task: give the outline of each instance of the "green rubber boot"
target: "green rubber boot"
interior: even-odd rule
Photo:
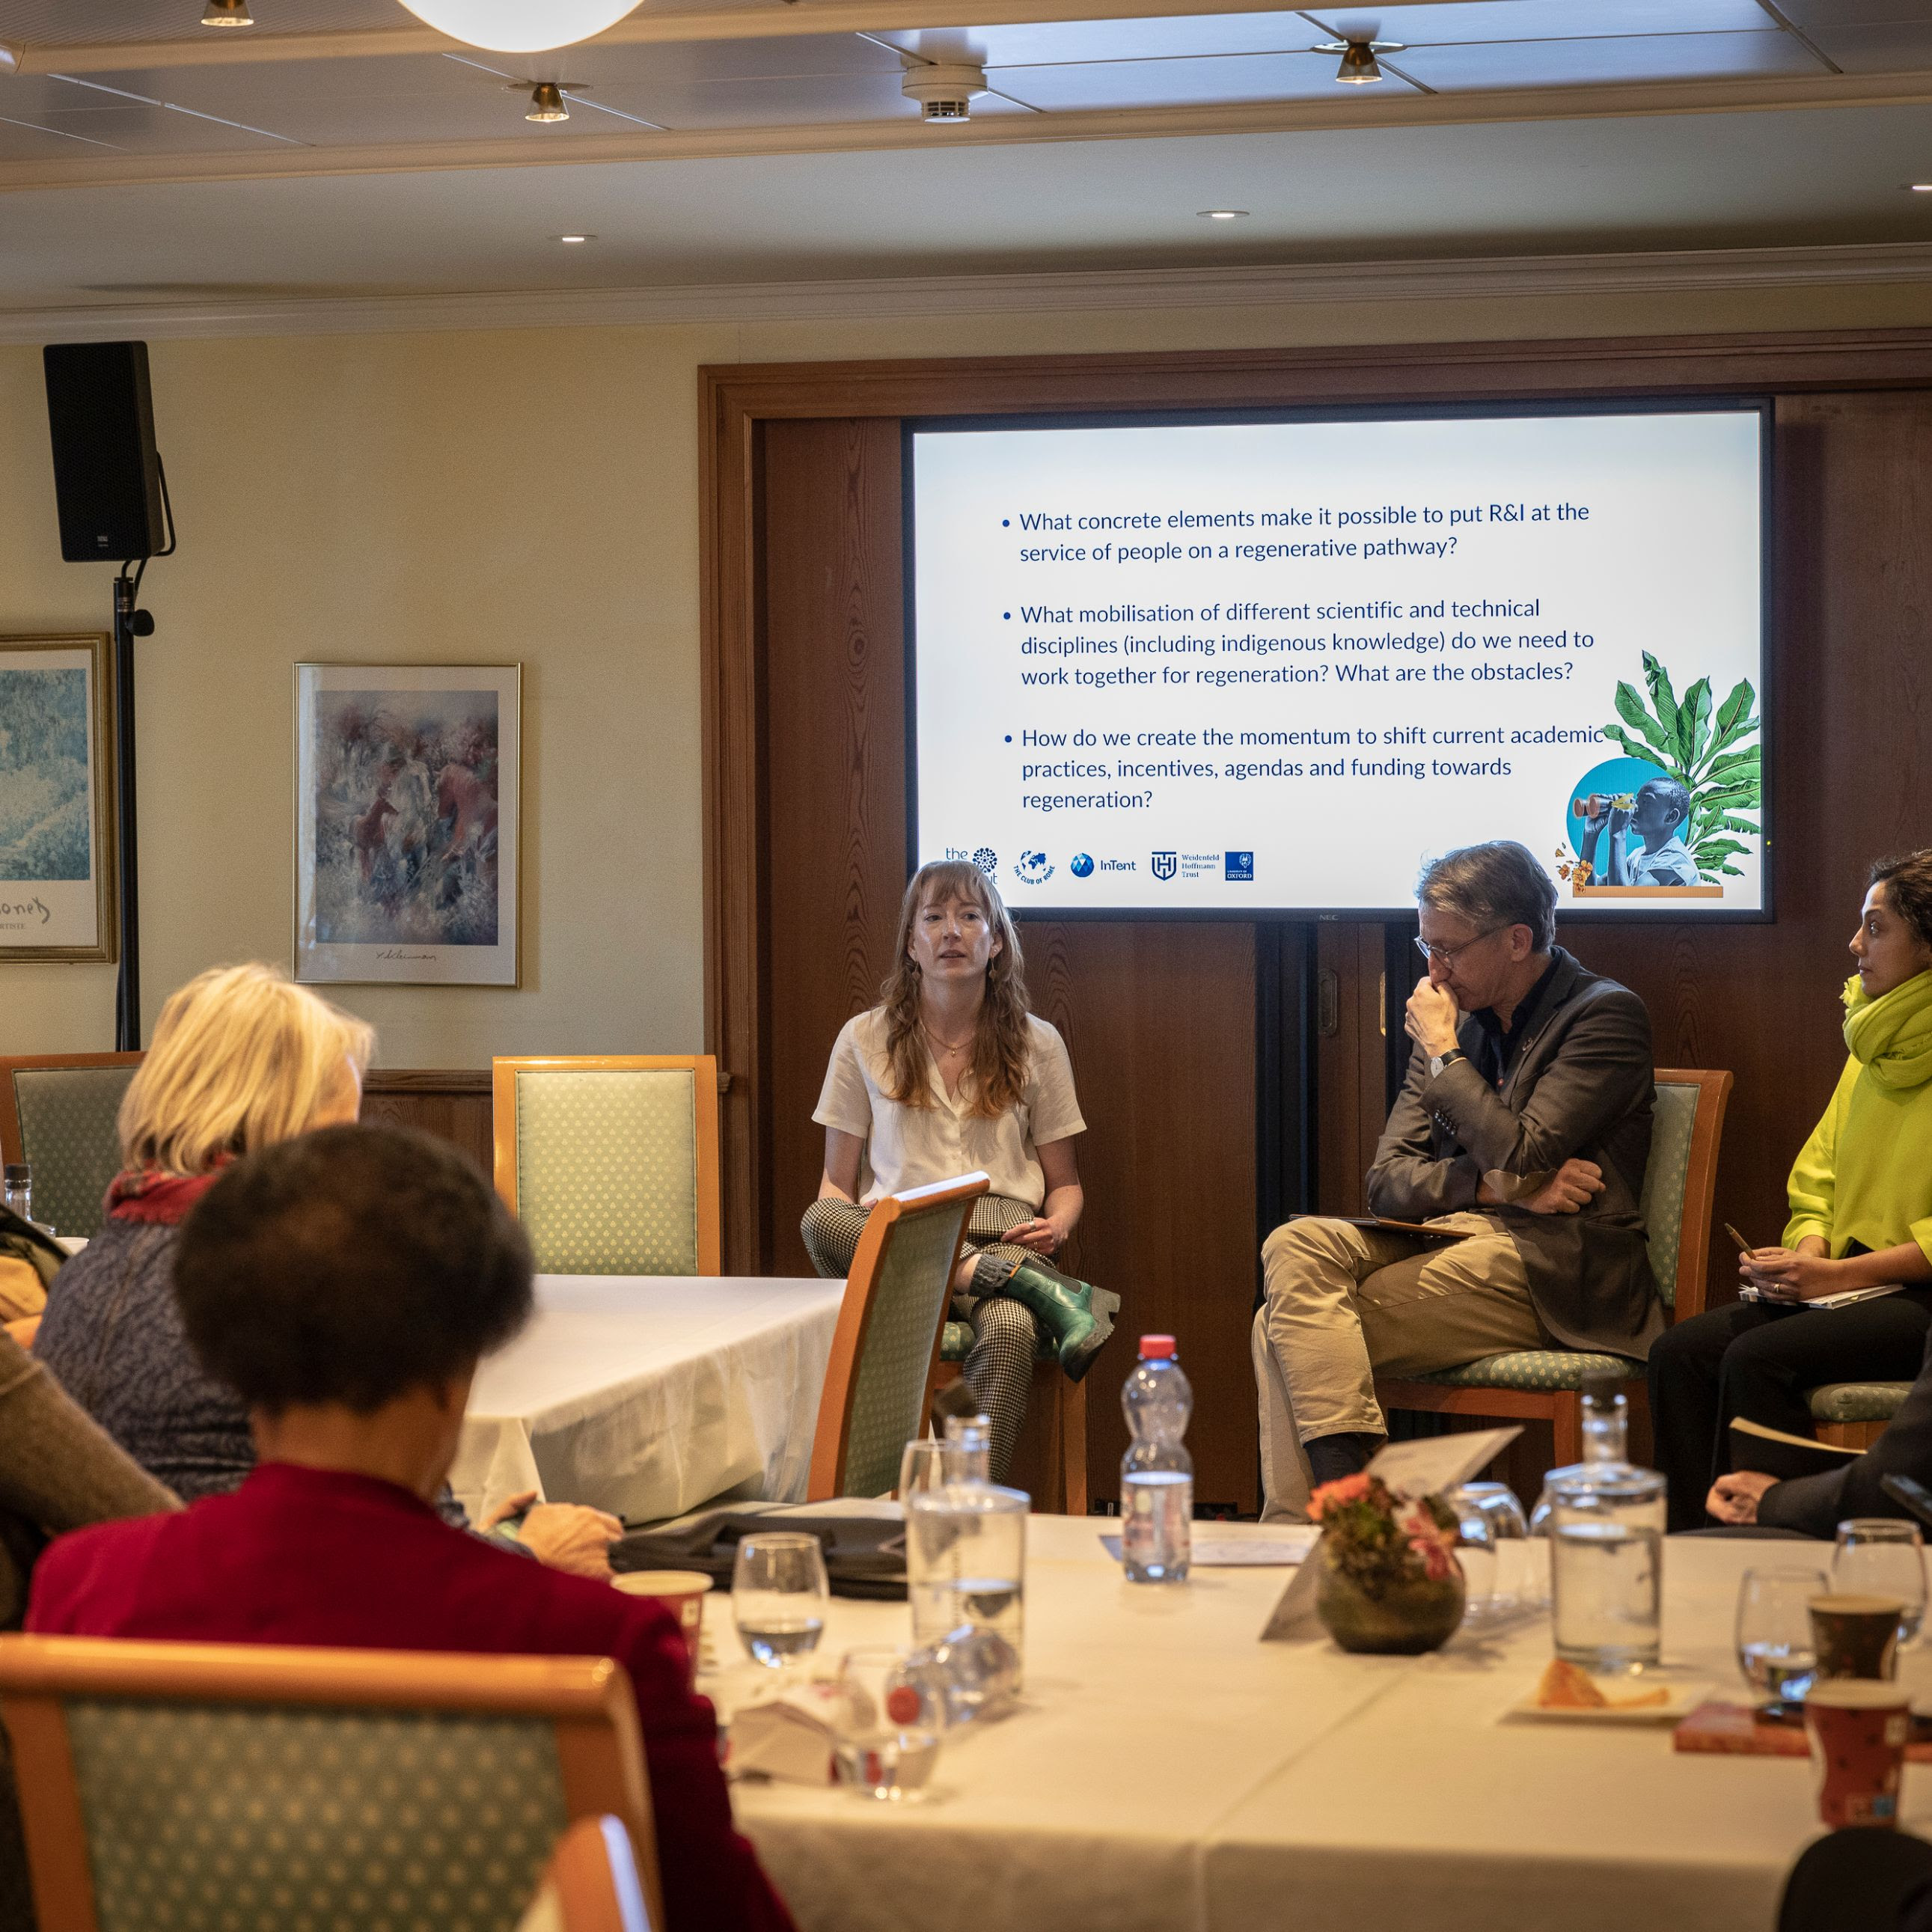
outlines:
[[[1070,1381],[1081,1382],[1112,1333],[1112,1313],[1120,1306],[1119,1296],[1028,1261],[1018,1263],[1000,1280],[990,1279],[1003,1264],[987,1258],[976,1275],[974,1286],[981,1293],[997,1293],[1018,1300],[1032,1313],[1054,1344],[1059,1364]]]

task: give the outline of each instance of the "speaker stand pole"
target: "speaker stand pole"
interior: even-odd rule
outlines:
[[[115,583],[114,642],[116,682],[116,739],[120,943],[116,1003],[116,1052],[137,1051],[140,1045],[141,1021],[139,959],[138,853],[136,828],[134,625],[136,592],[134,583],[124,572]]]

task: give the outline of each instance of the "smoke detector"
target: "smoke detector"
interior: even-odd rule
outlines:
[[[963,122],[970,118],[971,97],[987,90],[984,67],[971,64],[938,64],[922,65],[908,70],[902,81],[902,93],[920,104],[923,120],[928,122]]]

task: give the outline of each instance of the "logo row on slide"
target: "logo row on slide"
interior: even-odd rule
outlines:
[[[1147,868],[1157,881],[1217,876],[1228,882],[1253,882],[1255,854],[1250,850],[1189,854],[1167,849],[1151,852]],[[1086,879],[1096,873],[1132,873],[1142,869],[1138,860],[1095,857],[1081,851],[1066,861],[1067,869],[1075,878]],[[1012,866],[1015,879],[1025,885],[1042,885],[1053,876],[1056,867],[1043,850],[1023,850]],[[946,855],[949,860],[969,860],[990,878],[997,877],[998,862],[996,851],[986,846],[974,849],[948,847]]]

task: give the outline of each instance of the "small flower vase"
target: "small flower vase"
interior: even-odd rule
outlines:
[[[1464,1577],[1457,1564],[1444,1578],[1406,1577],[1373,1597],[1336,1564],[1324,1548],[1319,1559],[1316,1605],[1318,1618],[1340,1648],[1353,1652],[1415,1654],[1438,1648],[1458,1629],[1463,1618],[1466,1594]]]

